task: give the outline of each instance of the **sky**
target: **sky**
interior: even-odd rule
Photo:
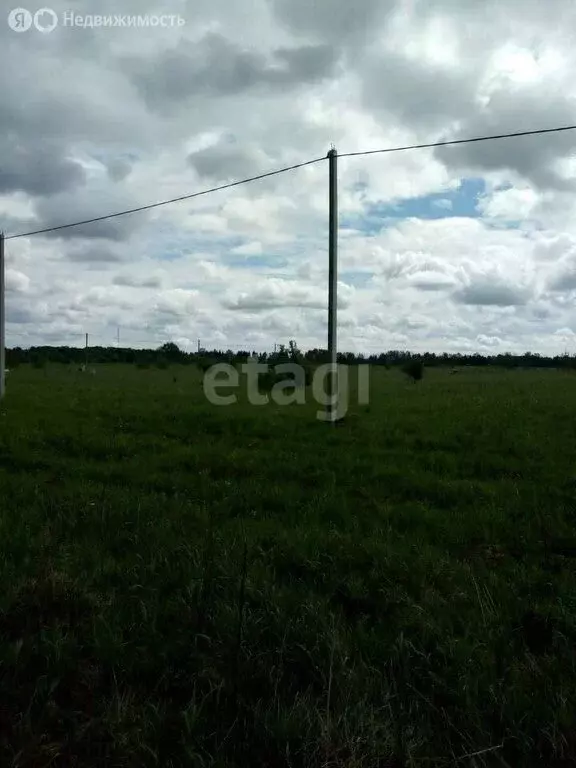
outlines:
[[[339,154],[576,124],[575,3],[571,0],[361,0],[242,0],[48,0],[58,22],[53,31],[13,30],[8,23],[12,4],[3,3],[0,15],[0,224],[7,237],[171,199],[317,158],[325,158],[333,144]],[[376,353],[392,349],[468,353],[576,353],[576,131],[339,159],[338,345],[341,351]],[[294,338],[301,349],[327,346],[328,256],[328,161],[318,163],[212,194],[96,223],[6,241],[7,345],[84,344],[115,345],[153,348],[171,340],[190,351],[197,347],[265,350]],[[63,23],[71,11],[75,17],[165,15],[183,20],[163,26],[82,26]]]

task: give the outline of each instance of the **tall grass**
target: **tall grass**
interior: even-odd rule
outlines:
[[[92,378],[66,366],[36,370],[26,364],[11,373],[7,397],[0,407],[0,660],[0,766],[347,766],[569,766],[576,758],[574,721],[576,612],[575,437],[572,420],[576,397],[571,376],[557,372],[465,370],[457,378],[435,369],[416,387],[398,371],[373,371],[370,406],[351,406],[351,417],[337,431],[316,420],[317,404],[251,407],[244,396],[231,407],[214,407],[203,400],[200,371],[191,366],[166,369],[102,366]]]

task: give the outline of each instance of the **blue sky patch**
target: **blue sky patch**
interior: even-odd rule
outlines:
[[[477,207],[479,199],[485,192],[485,181],[480,178],[469,178],[461,180],[459,188],[455,189],[418,197],[401,200],[393,203],[375,204],[369,204],[363,214],[351,216],[341,218],[341,227],[345,229],[354,229],[359,230],[366,234],[377,234],[381,229],[396,224],[399,220],[407,218],[436,219],[459,217],[481,217]]]
[[[283,257],[272,255],[258,255],[244,256],[237,254],[230,254],[224,260],[226,265],[237,268],[248,269],[260,268],[265,267],[274,269],[287,267],[289,262]]]
[[[358,288],[366,287],[373,277],[372,273],[360,271],[342,271],[339,276],[340,281],[348,285]]]

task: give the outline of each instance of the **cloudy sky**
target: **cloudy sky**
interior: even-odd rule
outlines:
[[[341,154],[409,144],[576,124],[575,46],[576,4],[571,0],[365,0],[354,4],[343,0],[51,0],[60,23],[50,33],[12,31],[6,20],[13,5],[3,3],[0,24],[0,225],[8,236],[102,215],[184,195],[326,155],[332,142]],[[576,131],[416,151],[340,158],[339,348],[372,352],[387,350],[576,353]],[[81,345],[87,331],[94,344],[114,344],[119,326],[122,345],[155,346],[172,339],[187,349],[197,345],[265,349],[294,337],[302,348],[326,346],[327,307],[328,163],[323,162],[185,202],[49,234],[7,240],[7,345],[50,343]],[[184,25],[145,28],[64,26],[63,19],[72,5],[74,15],[179,15]]]

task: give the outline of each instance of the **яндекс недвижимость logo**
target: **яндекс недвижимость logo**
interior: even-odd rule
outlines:
[[[26,32],[33,27],[41,33],[48,33],[54,30],[58,24],[58,16],[55,11],[49,8],[42,8],[33,13],[26,9],[22,8],[17,8],[10,11],[8,15],[8,24],[11,29],[16,32]]]

